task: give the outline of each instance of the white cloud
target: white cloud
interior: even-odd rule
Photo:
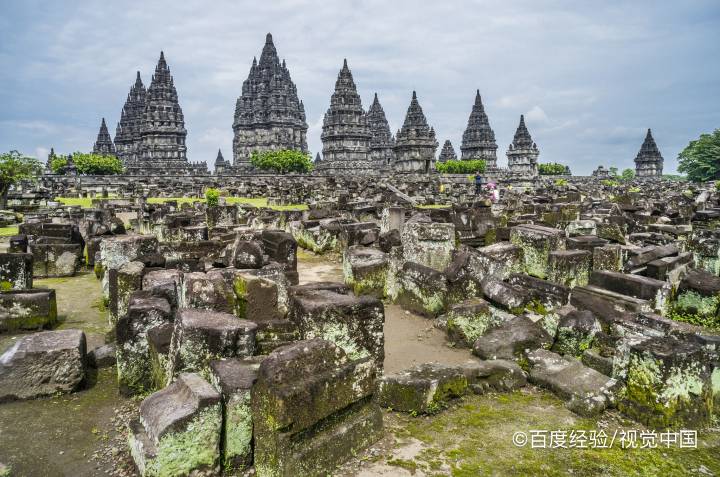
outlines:
[[[528,125],[535,125],[546,126],[550,124],[550,122],[545,112],[538,106],[534,106],[532,109],[525,114],[525,119]]]
[[[43,147],[37,147],[35,150],[36,153],[34,157],[37,159],[42,160],[46,160],[50,152],[49,150]]]

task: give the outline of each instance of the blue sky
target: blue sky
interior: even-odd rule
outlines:
[[[414,87],[430,125],[435,128],[440,146],[449,139],[457,152],[478,88],[498,142],[498,163],[502,166],[521,114],[525,114],[528,128],[540,151],[539,161],[567,164],[575,174],[588,174],[598,166],[631,168],[649,127],[665,159],[665,173],[675,172],[677,155],[691,140],[720,126],[720,1],[595,2],[555,1],[400,1],[341,1],[331,2],[273,1],[154,2],[46,1],[1,2],[0,8],[0,151],[14,150],[43,159],[52,146],[57,152],[90,151],[104,116],[113,137],[123,103],[139,69],[147,87],[162,47],[177,88],[186,121],[188,157],[191,161],[207,160],[211,168],[219,148],[231,160],[233,110],[255,55],[260,56],[266,33],[271,32],[280,57],[285,59],[307,112],[309,150],[321,151],[321,126],[343,58],[347,59],[366,109],[377,91],[394,134],[401,127]]]

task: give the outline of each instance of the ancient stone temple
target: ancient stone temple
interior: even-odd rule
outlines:
[[[371,159],[376,167],[384,165],[393,166],[395,159],[395,155],[393,150],[395,139],[392,134],[383,109],[379,102],[376,92],[374,100],[368,111],[368,116],[372,137],[370,143]]]
[[[395,155],[395,172],[400,173],[421,173],[426,174],[435,170],[435,153],[438,145],[433,128],[428,126],[425,116],[418,102],[416,92],[413,90],[413,96],[402,127],[397,133],[394,149]]]
[[[537,164],[539,152],[528,131],[525,124],[523,115],[521,115],[521,119],[513,140],[506,154],[508,159],[508,172],[534,177],[538,176]]]
[[[237,99],[233,126],[234,134],[233,147],[234,165],[238,173],[254,172],[255,168],[248,162],[254,150],[261,152],[283,148],[287,150],[299,150],[307,154],[307,140],[306,135],[308,127],[303,104],[298,98],[297,89],[283,60],[281,65],[271,36],[268,32],[259,63],[254,59],[248,78],[242,85],[242,95]]]
[[[662,179],[663,166],[664,160],[651,134],[651,130],[649,128],[647,135],[635,160],[636,168],[636,179],[653,180],[657,180]]]
[[[225,160],[219,148],[218,153],[216,160],[214,164],[214,174],[221,174],[228,170],[232,170],[232,166],[229,161]]]
[[[187,132],[184,126],[184,117],[178,101],[178,94],[162,51],[146,96],[146,106],[143,112],[140,128],[141,143],[140,148],[140,156],[137,161],[125,165],[125,172],[129,174],[208,174],[206,162],[192,164],[188,163],[185,143]]]
[[[469,161],[483,159],[486,161],[486,168],[489,170],[497,168],[497,158],[496,151],[498,147],[496,143],[494,132],[490,127],[487,114],[485,113],[480,94],[478,89],[473,107],[468,121],[468,125],[462,137],[461,150],[461,156],[462,160]]]
[[[139,71],[138,71],[135,83],[132,85],[125,104],[121,112],[121,118],[116,128],[115,145],[117,153],[117,157],[121,160],[123,164],[135,162],[139,160],[141,143],[140,126],[145,108],[146,104],[146,90],[142,82]]]
[[[457,156],[451,143],[449,140],[446,140],[444,144],[438,159],[439,162],[446,162],[450,160],[457,160]]]
[[[350,172],[354,174],[365,174],[372,173],[373,169],[370,160],[370,143],[372,136],[368,117],[364,110],[351,73],[345,60],[343,66],[338,75],[334,92],[331,97],[331,104],[324,117],[321,139],[323,144],[323,161],[317,168],[318,172],[323,172],[331,174],[344,174]]]
[[[96,141],[93,146],[93,154],[105,156],[110,155],[116,156],[116,152],[115,147],[111,138],[105,122],[104,118],[103,118],[98,136]]]

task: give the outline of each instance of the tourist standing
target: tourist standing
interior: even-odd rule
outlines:
[[[480,175],[479,171],[476,171],[474,178],[475,178],[476,190],[476,195],[478,195],[481,193],[482,183],[482,179]]]

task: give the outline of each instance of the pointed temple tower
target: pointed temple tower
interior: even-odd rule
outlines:
[[[636,168],[636,179],[647,180],[661,180],[662,176],[664,160],[651,134],[651,130],[649,128],[647,135],[635,160]]]
[[[520,122],[511,145],[506,153],[508,160],[508,172],[513,173],[522,174],[526,176],[538,177],[537,163],[539,152],[528,131],[525,125],[524,118],[522,114]]]
[[[115,145],[118,159],[120,159],[124,165],[139,161],[141,140],[140,131],[140,125],[146,104],[146,90],[140,77],[140,73],[138,70],[136,81],[131,88],[124,106],[121,112],[121,119],[116,128]]]
[[[388,166],[392,167],[395,160],[395,155],[393,149],[395,143],[395,139],[392,134],[383,109],[379,102],[376,92],[375,97],[373,102],[368,111],[368,116],[372,137],[370,143],[371,159],[376,167]]]
[[[332,174],[342,174],[350,172],[354,174],[364,174],[373,173],[370,161],[370,143],[372,136],[368,117],[364,110],[351,73],[347,65],[347,59],[344,64],[338,75],[334,92],[331,97],[331,104],[324,117],[321,139],[323,144],[323,161],[318,170]]]
[[[403,126],[396,135],[394,150],[396,156],[395,171],[399,173],[417,173],[426,174],[434,171],[436,158],[435,153],[438,145],[433,128],[428,126],[427,121],[417,100],[416,92],[414,90],[412,98]]]
[[[214,173],[217,175],[232,169],[230,162],[225,160],[219,148],[214,167]]]
[[[489,170],[497,168],[497,158],[496,151],[498,147],[496,143],[494,132],[490,127],[487,115],[484,109],[479,91],[478,89],[475,100],[468,122],[468,126],[463,134],[461,146],[461,156],[462,160],[467,161],[482,159],[486,160],[486,168]]]
[[[146,94],[146,106],[143,111],[140,127],[141,142],[139,160],[125,167],[126,174],[173,174],[182,175],[207,174],[207,163],[189,164],[186,155],[186,140],[187,132],[184,126],[184,117],[178,101],[178,94],[162,51],[151,82]]]
[[[303,104],[298,98],[296,86],[292,81],[284,60],[281,65],[271,36],[268,32],[259,63],[254,59],[248,78],[243,82],[242,95],[237,99],[233,127],[234,132],[233,147],[234,165],[239,173],[256,171],[249,161],[254,149],[260,153],[270,150],[277,150],[281,148],[288,150],[299,150],[307,154],[307,140],[306,135],[308,127]]]
[[[96,141],[93,147],[93,154],[105,156],[110,155],[116,156],[115,147],[113,143],[106,125],[104,118],[103,118],[98,136]]]
[[[52,159],[55,154],[54,152],[54,148],[51,147],[51,151],[48,155],[48,157],[45,168],[45,173],[53,173],[51,167]]]
[[[437,161],[445,163],[449,160],[457,160],[457,155],[450,141],[446,140],[444,144],[440,154]]]

